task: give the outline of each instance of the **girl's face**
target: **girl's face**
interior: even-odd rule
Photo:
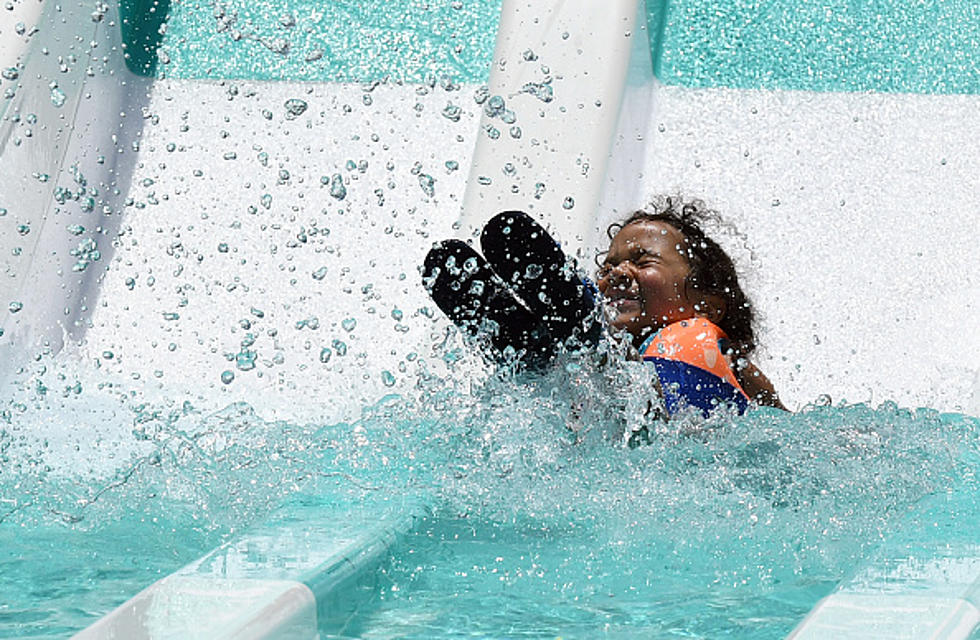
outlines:
[[[638,221],[623,227],[615,236],[598,274],[598,285],[611,312],[611,324],[614,329],[628,331],[638,343],[652,333],[669,324],[698,315],[706,315],[702,300],[695,310],[694,300],[689,298],[685,281],[690,272],[684,235],[671,225],[658,221]]]

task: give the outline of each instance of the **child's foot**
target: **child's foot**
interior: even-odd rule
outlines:
[[[512,347],[515,355],[524,350],[528,362],[536,362],[547,355],[549,341],[539,320],[513,293],[493,271],[487,261],[465,242],[458,240],[446,240],[435,246],[427,255],[423,269],[423,283],[431,298],[452,322],[472,336],[482,333],[488,334],[497,358],[509,353],[507,348]]]
[[[594,285],[576,274],[574,262],[568,259],[557,242],[531,217],[521,211],[507,211],[497,215],[486,224],[481,235],[481,248],[493,270],[518,294],[531,311],[540,317],[556,340],[563,341],[574,335],[588,343],[596,343],[600,333],[598,322],[588,322],[597,307]]]

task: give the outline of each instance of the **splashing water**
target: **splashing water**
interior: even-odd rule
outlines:
[[[82,413],[43,403],[10,403],[3,412],[0,529],[8,620],[16,629],[75,630],[145,585],[268,515],[292,494],[324,477],[343,477],[352,486],[408,496],[424,492],[434,497],[435,514],[400,544],[385,572],[388,582],[377,609],[368,610],[357,623],[367,630],[420,607],[436,618],[416,618],[407,635],[431,636],[434,628],[460,629],[468,605],[448,602],[459,591],[504,599],[482,623],[489,634],[507,616],[521,615],[529,628],[562,629],[573,635],[601,627],[661,630],[693,600],[701,603],[685,628],[708,635],[739,620],[770,616],[756,631],[780,635],[909,515],[920,498],[976,477],[980,425],[975,419],[891,406],[813,406],[796,415],[762,409],[742,418],[680,419],[667,424],[649,416],[649,380],[642,364],[626,362],[599,368],[591,359],[568,358],[544,376],[504,371],[480,383],[461,375],[418,374],[419,397],[392,395],[365,409],[357,421],[323,425],[264,421],[244,402],[208,414],[185,402],[143,403],[113,414],[132,425],[118,443],[102,443],[128,461],[109,471],[86,455],[87,463],[59,464],[47,440],[33,441],[24,433],[71,431]],[[48,602],[45,615],[37,616],[37,598]],[[495,596],[504,586],[516,590],[510,597]]]

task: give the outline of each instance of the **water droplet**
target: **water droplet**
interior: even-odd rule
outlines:
[[[567,210],[569,210],[573,208],[575,204],[574,200],[571,196],[567,196],[562,203],[562,207]]]
[[[522,54],[523,59],[526,61],[534,61],[538,59],[538,56],[530,49],[526,49]]]
[[[218,252],[223,253],[228,253],[229,249],[229,247],[227,243],[219,243],[217,248]]]
[[[320,352],[319,357],[319,361],[324,364],[328,363],[331,358],[332,354],[332,350],[328,347],[323,347]]]
[[[383,384],[387,387],[392,387],[397,382],[394,376],[389,370],[383,370],[381,375]]]
[[[515,139],[520,139],[522,136],[522,129],[518,126],[512,126],[509,130],[511,137]]]
[[[539,264],[534,263],[527,265],[525,272],[525,278],[531,280],[539,278],[543,274],[543,269]]]
[[[323,280],[327,273],[327,267],[323,266],[325,267],[321,267],[314,272],[312,274],[313,279],[319,281]]]
[[[347,196],[347,191],[343,181],[343,177],[338,172],[331,177],[330,186],[330,195],[338,200],[342,200]]]
[[[391,317],[395,320],[400,322],[403,318],[403,313],[400,309],[396,308],[391,311]]]
[[[474,93],[474,100],[478,105],[482,105],[488,99],[490,95],[489,89],[486,85],[482,85],[476,89]]]
[[[236,368],[242,371],[249,371],[255,368],[255,362],[258,354],[255,351],[243,350],[236,354]]]
[[[427,197],[434,197],[435,193],[434,186],[435,180],[432,176],[423,173],[419,175],[418,179],[420,187]]]
[[[342,341],[336,339],[332,341],[332,347],[336,352],[338,356],[345,356],[347,353],[347,345]]]
[[[502,114],[505,109],[505,99],[499,95],[494,95],[487,100],[484,109],[486,116],[491,117],[496,117]]]
[[[289,117],[297,117],[303,114],[308,109],[308,104],[303,100],[296,98],[290,98],[284,104],[285,108]]]
[[[11,301],[8,306],[9,313],[17,313],[23,309],[23,303],[18,301]]]
[[[459,169],[459,163],[454,160],[445,161],[445,165],[448,171],[452,172]]]
[[[350,332],[354,330],[356,326],[357,322],[355,318],[347,318],[341,321],[341,326],[345,331]]]
[[[230,384],[234,380],[235,376],[234,371],[226,370],[221,373],[220,378],[223,384]]]
[[[51,83],[50,88],[50,98],[53,105],[58,108],[62,107],[65,103],[67,99],[66,94],[58,87],[56,83]]]
[[[541,83],[530,82],[523,85],[520,92],[528,94],[533,96],[545,103],[549,103],[553,101],[554,97],[553,89],[549,82]]]
[[[443,116],[453,122],[457,122],[461,119],[462,110],[460,107],[449,102],[444,109],[443,107],[442,114]]]
[[[260,198],[260,202],[262,206],[266,209],[270,209],[272,201],[272,196],[269,194],[263,194]]]

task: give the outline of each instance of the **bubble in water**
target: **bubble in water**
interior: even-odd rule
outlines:
[[[345,356],[347,352],[347,345],[342,341],[336,339],[332,341],[332,347],[336,352],[338,356]]]
[[[569,210],[573,208],[575,204],[574,200],[570,195],[563,200],[562,206],[564,209]]]
[[[543,274],[543,269],[539,264],[534,263],[527,265],[525,272],[525,278],[531,280],[539,278]]]
[[[387,370],[383,370],[381,375],[383,384],[387,387],[392,387],[396,382],[396,378],[391,372]]]
[[[263,194],[260,198],[260,202],[262,206],[266,209],[270,209],[272,202],[272,198],[271,194]]]
[[[323,280],[327,273],[327,267],[323,266],[316,270],[312,275],[313,279],[318,280],[318,281]]]
[[[353,331],[356,327],[357,322],[355,318],[349,318],[342,319],[341,325],[344,330],[348,332]]]
[[[296,98],[292,98],[283,103],[289,117],[297,117],[303,114],[308,109],[308,104],[303,100]]]
[[[221,382],[225,384],[230,384],[234,380],[235,376],[234,372],[230,370],[224,370],[220,375]]]
[[[22,310],[24,306],[22,302],[16,301],[11,301],[8,306],[9,313],[16,313]]]

